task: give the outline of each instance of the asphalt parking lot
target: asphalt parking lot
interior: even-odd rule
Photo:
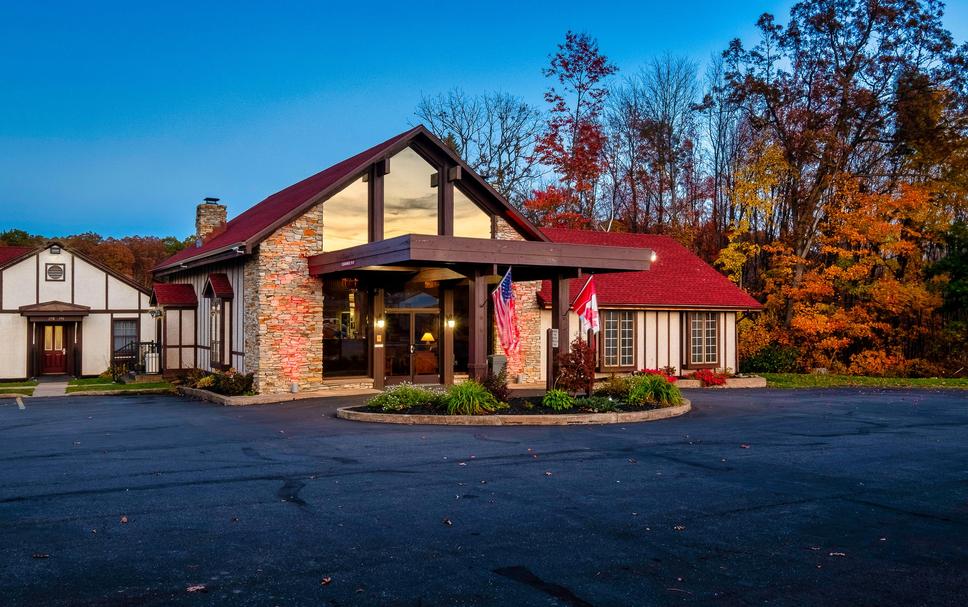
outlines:
[[[23,411],[12,401],[0,401],[0,600],[3,605],[662,605],[963,605],[968,582],[968,393],[951,391],[846,390],[693,392],[694,412],[678,419],[624,426],[470,428],[385,426],[337,420],[334,400],[239,408],[222,407],[175,397],[81,397],[26,400]]]

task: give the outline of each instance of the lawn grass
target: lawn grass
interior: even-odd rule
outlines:
[[[114,383],[112,378],[108,377],[106,378],[97,376],[99,377],[77,378],[69,379],[68,386],[104,385],[110,385]]]
[[[7,388],[12,388],[33,387],[38,384],[38,380],[28,380],[26,381],[0,381],[0,392],[5,392]]]
[[[0,384],[0,394],[14,394],[26,396],[32,396],[34,389],[33,387],[7,387]]]
[[[69,385],[65,392],[70,393],[93,391],[115,391],[120,392],[136,390],[159,389],[172,389],[172,385],[168,382],[148,382],[144,383],[118,384],[115,383],[105,384],[93,384]]]
[[[968,378],[905,378],[879,377],[821,374],[786,374],[758,373],[767,379],[768,387],[793,389],[798,388],[855,387],[908,388],[955,388],[968,389]]]

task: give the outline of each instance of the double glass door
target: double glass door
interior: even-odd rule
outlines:
[[[386,364],[386,380],[388,384],[409,381],[415,383],[438,383],[440,379],[440,315],[438,310],[387,310],[386,315],[385,346]]]

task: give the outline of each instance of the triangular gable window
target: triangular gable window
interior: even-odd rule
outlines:
[[[368,243],[368,185],[362,176],[326,200],[323,206],[323,251],[328,252]]]
[[[433,185],[438,169],[429,163],[413,149],[407,148],[390,158],[390,171],[384,178],[384,238],[388,239],[405,234],[415,234],[434,235],[438,234],[438,188]]]

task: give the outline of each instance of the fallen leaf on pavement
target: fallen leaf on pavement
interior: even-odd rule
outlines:
[[[203,584],[197,584],[195,585],[191,585],[186,588],[186,591],[191,593],[198,592],[207,592],[207,587]]]
[[[751,445],[743,443],[745,444],[741,444],[740,447],[744,449],[749,449]]]
[[[442,519],[442,523],[446,525],[447,526],[452,526],[453,524],[452,520],[446,517]]]
[[[51,556],[50,555],[46,553],[35,553],[31,555],[33,559],[47,559]]]
[[[545,471],[544,474],[546,476],[552,476],[552,472],[550,471]]]
[[[828,554],[833,557],[835,556],[838,557],[847,557],[846,553],[842,552],[832,552]]]
[[[126,515],[122,515],[120,518],[120,524],[127,524],[128,522],[128,518]]]
[[[332,582],[332,578],[328,576],[324,577],[323,577],[321,581],[321,585],[328,585]]]
[[[682,531],[686,529],[687,528],[683,525],[679,524],[680,525],[676,525],[672,528],[676,531]]]

